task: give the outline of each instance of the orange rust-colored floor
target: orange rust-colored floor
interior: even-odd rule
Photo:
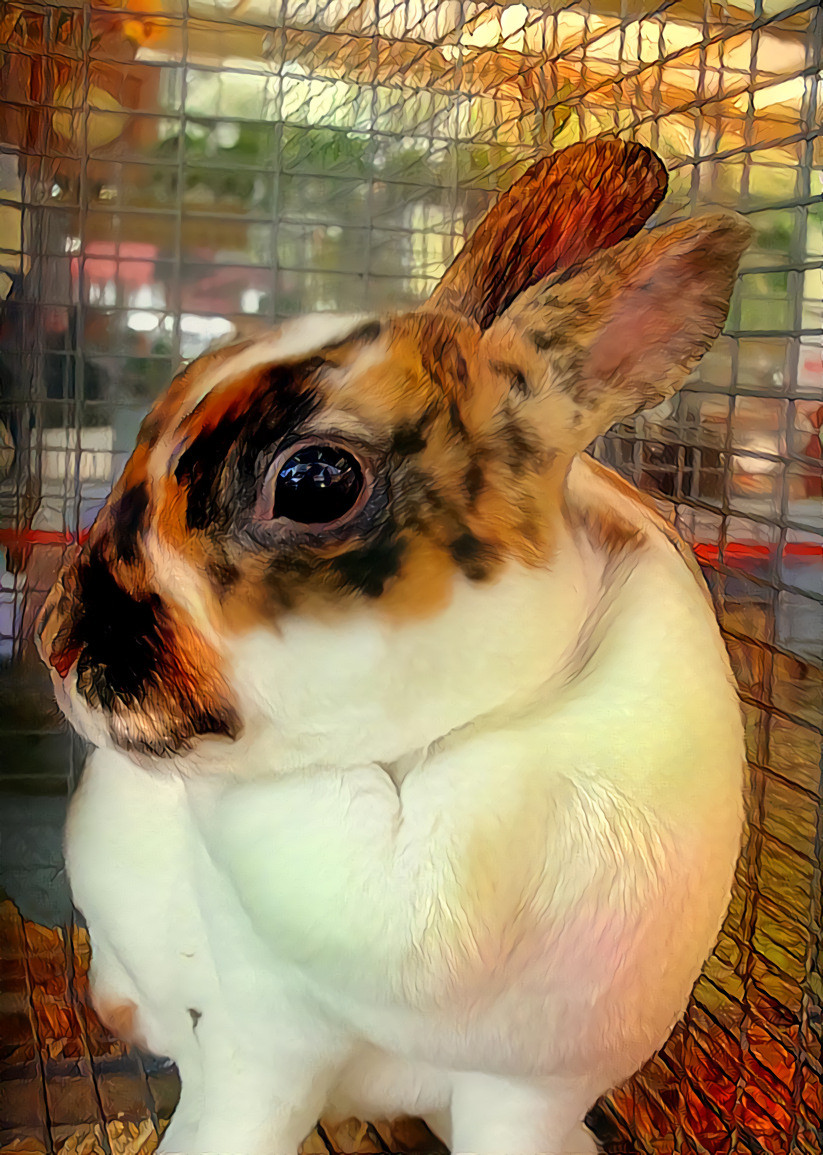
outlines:
[[[176,1072],[170,1064],[146,1059],[108,1033],[89,1003],[87,973],[90,954],[87,933],[80,927],[52,929],[24,919],[9,900],[0,904],[0,1152],[18,1155],[151,1155],[176,1103],[179,1088]],[[368,1123],[351,1120],[335,1129],[321,1123],[303,1145],[302,1155],[331,1155],[379,1153],[446,1155],[446,1149],[418,1119]],[[608,1146],[613,1155],[633,1155],[633,1145],[619,1141]]]
[[[820,1068],[813,1053],[794,1055],[802,989],[796,990],[797,1007],[764,970],[745,999],[738,1001],[734,977],[741,969],[732,938],[725,933],[697,988],[688,1013],[666,1046],[633,1081],[601,1102],[590,1120],[607,1155],[734,1155],[737,1151],[763,1155],[822,1155]],[[0,1155],[152,1155],[176,1102],[179,1084],[172,1065],[142,1056],[110,1035],[89,1005],[87,973],[90,953],[86,932],[79,927],[53,929],[23,919],[12,901],[0,901]],[[303,1145],[302,1155],[382,1154],[447,1155],[444,1146],[417,1119],[365,1124],[354,1120],[334,1129],[321,1123]],[[781,1004],[766,988],[782,995]]]

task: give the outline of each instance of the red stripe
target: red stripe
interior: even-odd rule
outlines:
[[[20,531],[10,528],[0,529],[0,545],[16,547],[27,545],[51,545],[66,546],[78,541],[82,543],[88,538],[89,530],[83,530],[77,535],[69,531],[27,530]],[[724,546],[722,557],[727,560],[751,560],[768,559],[774,556],[776,549],[773,545],[750,542],[729,542]],[[783,547],[783,557],[796,557],[823,558],[823,545],[812,542],[788,542]],[[712,562],[720,560],[720,547],[715,543],[697,543],[692,547],[699,561]]]
[[[710,563],[720,560],[732,561],[772,559],[776,553],[776,547],[772,545],[746,542],[729,542],[723,547],[722,554],[719,546],[715,543],[695,543],[693,549],[699,561]],[[783,547],[783,557],[823,558],[823,546],[812,542],[787,542]]]
[[[90,534],[88,530],[81,531],[79,536],[71,531],[23,530],[18,530],[11,528],[0,528],[0,545],[19,548],[28,545],[56,545],[65,547],[79,541],[84,542]]]

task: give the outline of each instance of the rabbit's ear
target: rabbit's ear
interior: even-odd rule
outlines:
[[[521,373],[533,383],[534,395],[563,400],[580,449],[619,419],[656,404],[675,391],[721,331],[727,315],[739,261],[753,234],[749,225],[732,214],[716,214],[645,233],[590,258],[581,266],[550,277],[523,294],[485,334],[482,343],[490,360],[524,362]]]
[[[514,300],[519,294],[552,273],[579,262],[598,250],[635,234],[658,206],[666,192],[667,178],[663,164],[655,154],[640,145],[607,137],[571,146],[537,162],[493,206],[445,274],[426,306],[426,310],[456,311],[470,318],[485,330]]]

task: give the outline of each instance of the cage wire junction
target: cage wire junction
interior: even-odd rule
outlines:
[[[30,643],[30,628],[66,543],[86,531],[131,448],[141,418],[177,367],[220,337],[252,334],[284,316],[308,310],[405,307],[425,298],[484,208],[541,153],[605,132],[633,138],[659,151],[670,169],[670,192],[657,221],[724,205],[745,214],[755,229],[724,334],[675,399],[612,430],[593,451],[658,498],[694,547],[708,580],[741,688],[751,769],[750,820],[733,902],[718,945],[670,1042],[633,1082],[601,1102],[593,1120],[608,1151],[819,1154],[823,1148],[821,922],[821,724],[823,720],[823,399],[822,12],[815,0],[668,0],[592,0],[564,5],[475,0],[64,0],[7,0],[0,13],[0,292],[4,300],[0,338],[0,691],[4,749],[0,785],[12,821],[43,832],[76,779],[83,752],[57,719]],[[8,902],[6,928],[21,950],[5,952],[13,1009],[6,1014],[8,1094],[0,1150],[150,1150],[163,1110],[160,1074],[83,1020],[83,940],[61,890],[59,851],[4,865],[3,886],[36,894],[25,925]],[[400,1150],[401,1140],[372,1128],[358,1133],[362,1150]],[[338,1150],[334,1134],[320,1130],[305,1150]]]

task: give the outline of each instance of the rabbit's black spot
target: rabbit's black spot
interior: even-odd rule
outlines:
[[[159,440],[162,429],[162,423],[158,416],[153,413],[149,413],[144,419],[141,425],[136,443],[145,445],[149,449],[153,449]]]
[[[455,400],[450,400],[448,408],[448,414],[450,423],[453,431],[461,437],[467,437],[467,430],[458,404]]]
[[[370,344],[377,340],[381,334],[383,326],[380,320],[374,319],[367,322],[339,340],[323,346],[324,351],[332,351],[343,347],[349,344]]]
[[[548,331],[534,330],[527,334],[535,348],[541,352],[552,352],[555,362],[558,356],[573,356],[578,348],[575,338],[570,333],[559,330]],[[582,310],[578,309],[577,314],[584,315]]]
[[[77,667],[78,687],[92,692],[103,706],[112,708],[116,699],[128,704],[139,698],[147,681],[156,675],[158,653],[162,644],[160,620],[163,605],[155,594],[138,599],[121,587],[98,551],[92,550],[87,560],[80,564],[78,572],[79,613],[70,633],[72,646],[80,650]]]
[[[425,429],[428,422],[426,415],[417,422],[405,424],[397,428],[392,435],[390,451],[395,456],[406,457],[421,453],[426,448],[427,442],[425,434]]]
[[[200,679],[204,669],[187,649],[192,639],[181,640],[179,628],[159,595],[152,593],[138,595],[125,588],[109,567],[101,548],[93,546],[77,566],[74,616],[64,650],[77,650],[76,679],[77,690],[91,706],[110,712],[109,726],[113,737],[122,748],[162,756],[186,749],[192,738],[208,734],[236,738],[240,723],[231,705]],[[137,726],[132,728],[129,719],[136,710]]]
[[[280,444],[287,435],[295,435],[300,428],[317,410],[319,403],[317,391],[310,382],[323,363],[316,357],[298,367],[277,367],[268,373],[265,386],[246,408],[242,430],[237,440],[234,460],[236,471],[233,481],[233,505],[247,506],[254,503],[258,486]]]
[[[245,398],[240,411],[230,411],[212,428],[200,431],[181,455],[175,470],[176,481],[187,490],[187,523],[190,529],[226,531],[239,511],[253,505],[261,475],[283,438],[297,429],[316,409],[318,402],[316,391],[308,383],[323,364],[321,358],[313,358],[297,366],[276,366],[265,373],[251,395]],[[201,403],[207,413],[209,397]]]
[[[455,384],[464,389],[467,385],[469,376],[467,363],[454,338],[453,333],[442,319],[429,315],[426,320],[420,352],[422,365],[425,371],[441,392],[447,395],[452,392]]]
[[[454,376],[458,384],[463,387],[467,386],[469,376],[467,363],[463,355],[458,351],[454,358]]]
[[[202,709],[196,711],[187,717],[185,728],[181,726],[181,732],[177,738],[177,742],[195,736],[216,735],[236,739],[240,729],[238,721],[233,711],[227,710],[216,711],[209,709]]]
[[[488,577],[495,563],[498,559],[496,551],[467,530],[450,542],[449,548],[451,555],[462,571],[471,580],[479,581]]]
[[[137,540],[145,524],[145,517],[149,503],[149,492],[145,481],[141,481],[124,492],[114,506],[111,538],[116,555],[125,562],[130,563],[134,561],[137,555]]]
[[[300,590],[309,583],[317,570],[317,565],[314,559],[294,557],[286,558],[277,555],[267,566],[264,576],[265,587],[268,595],[269,608],[271,612],[286,611],[293,610],[299,603]]]
[[[225,515],[221,510],[218,498],[219,483],[227,460],[244,426],[243,418],[224,419],[213,429],[199,434],[181,456],[175,469],[175,478],[187,493],[186,521],[189,529],[204,530],[225,520]]]
[[[266,572],[264,579],[268,594],[269,608],[271,612],[292,610],[297,603],[296,595],[288,579],[288,575],[283,573],[282,568],[277,563],[273,563]]]
[[[233,586],[237,581],[239,577],[239,572],[236,566],[231,563],[224,560],[209,560],[207,563],[207,569],[209,576],[216,585],[222,589],[226,590]]]
[[[387,583],[399,573],[403,554],[405,550],[405,543],[392,522],[388,522],[379,532],[373,541],[362,545],[332,560],[330,564],[331,572],[336,575],[343,587],[371,598],[379,597],[383,592]]]
[[[566,268],[553,274],[550,281],[550,288],[553,288],[554,286],[564,284],[574,279],[580,272],[580,263],[573,263]]]

